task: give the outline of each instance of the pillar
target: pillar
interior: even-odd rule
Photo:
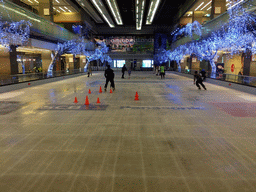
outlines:
[[[11,75],[19,74],[18,73],[18,66],[17,57],[17,53],[16,48],[18,47],[14,45],[10,45],[10,59]]]
[[[244,63],[243,70],[243,75],[249,76],[250,74],[251,59],[252,55],[251,51],[247,49],[245,53],[242,55]]]
[[[156,56],[161,49],[166,49],[167,39],[167,35],[165,34],[160,33],[156,33],[154,39],[154,64],[157,66],[161,64],[159,63],[158,62],[155,56]]]
[[[44,51],[43,50],[41,54],[42,64],[42,72],[47,73],[48,68],[51,63],[52,60],[51,55],[51,51],[45,50]],[[53,71],[56,71],[56,64],[55,67],[54,66]]]
[[[10,75],[11,73],[10,55],[10,54],[7,48],[4,47],[0,49],[0,74],[6,75]]]
[[[39,15],[44,18],[52,22],[53,22],[53,0],[40,0],[39,3]]]
[[[226,5],[227,1],[226,3],[226,0],[212,0],[211,6],[212,5],[211,11],[211,15],[210,18],[213,19],[223,13],[227,10]]]

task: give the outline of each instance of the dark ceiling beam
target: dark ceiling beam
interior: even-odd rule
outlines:
[[[137,35],[153,35],[156,33],[169,33],[173,30],[172,26],[166,25],[156,25],[144,26],[143,25],[142,30],[136,30],[136,26],[135,25],[131,26],[127,26],[127,24],[124,28],[124,26],[117,26],[114,28],[110,28],[107,26],[97,26],[98,31],[98,35]]]

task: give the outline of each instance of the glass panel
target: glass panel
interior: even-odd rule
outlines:
[[[142,64],[143,69],[144,67],[147,68],[151,68],[152,66],[152,60],[144,60],[143,59]]]

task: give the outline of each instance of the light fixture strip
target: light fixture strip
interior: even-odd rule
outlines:
[[[156,12],[160,3],[160,0],[155,0],[157,1],[151,0],[150,7],[148,13],[146,24],[152,24],[152,22],[154,18]]]
[[[207,11],[213,7],[210,6],[207,10]]]
[[[123,25],[122,20],[120,16],[118,6],[117,8],[116,1],[114,0],[106,0],[110,9],[111,9],[111,11],[115,19],[117,24],[119,25]]]
[[[211,3],[213,1],[209,1],[205,6],[200,9],[201,11]]]
[[[60,6],[59,9],[60,9],[64,12],[65,12],[67,11],[62,8]]]
[[[141,0],[141,4],[138,0],[136,1],[137,3],[137,5],[136,5],[139,11],[138,12],[137,14],[136,12],[136,30],[141,30],[142,28],[143,16],[144,14],[145,0]],[[142,9],[139,9],[139,5],[140,7]]]
[[[234,4],[233,5],[228,7],[228,10],[239,4],[243,2],[245,0],[242,0]]]
[[[33,0],[37,3],[40,3],[36,0]]]
[[[116,27],[114,25],[110,23],[110,22],[105,15],[95,0],[92,0],[93,3],[101,14],[105,20],[111,28]]]
[[[203,2],[194,10],[196,11],[205,3]]]

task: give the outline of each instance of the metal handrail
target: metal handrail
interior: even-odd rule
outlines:
[[[6,75],[1,75],[0,73],[0,86],[14,84],[36,80],[46,79],[63,76],[76,74],[83,73],[84,73],[82,69],[74,69],[72,70],[68,70],[70,71],[65,70],[61,71],[55,71],[50,77],[47,73],[43,72],[33,73],[24,74]]]
[[[224,81],[237,83],[240,84],[254,86],[256,87],[256,77],[252,76],[240,75],[231,74],[227,73],[215,73],[215,78],[211,77],[212,76],[211,72],[207,71],[206,72],[206,77],[209,78],[220,80]],[[198,71],[199,73],[199,70],[191,70],[181,69],[181,73],[184,73],[193,75],[195,71]]]

